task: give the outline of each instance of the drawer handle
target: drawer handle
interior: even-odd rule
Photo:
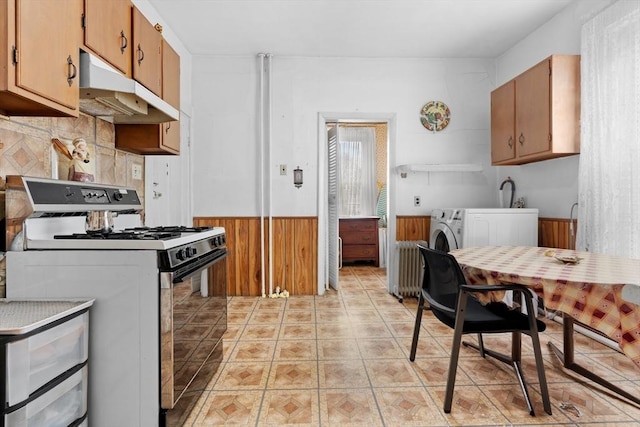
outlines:
[[[513,148],[513,138],[511,135],[508,140],[508,146],[509,148]]]
[[[519,137],[519,141],[521,145],[522,146],[525,140],[525,138],[523,134],[521,133]]]

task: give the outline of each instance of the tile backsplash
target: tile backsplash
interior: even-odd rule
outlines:
[[[3,184],[7,175],[21,175],[50,178],[68,179],[62,167],[65,160],[57,161],[58,153],[53,147],[52,138],[58,138],[63,141],[71,141],[76,138],[83,138],[87,143],[95,175],[95,182],[99,183],[121,185],[136,189],[142,201],[144,201],[144,179],[134,179],[132,172],[133,165],[138,165],[144,172],[144,156],[130,153],[115,149],[115,128],[113,124],[99,118],[82,114],[77,118],[19,117],[0,117],[0,175]]]

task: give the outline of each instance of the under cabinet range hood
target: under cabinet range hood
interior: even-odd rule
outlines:
[[[95,55],[81,51],[80,56],[80,111],[92,116],[105,117],[114,123],[144,124],[161,123],[179,120],[179,111],[138,82],[123,75]]]

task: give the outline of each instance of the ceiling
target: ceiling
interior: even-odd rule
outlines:
[[[275,56],[425,58],[496,58],[575,0],[148,0],[193,55],[220,55],[243,56],[269,52]]]

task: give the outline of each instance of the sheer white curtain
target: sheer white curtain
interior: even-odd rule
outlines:
[[[375,173],[375,129],[371,127],[342,127],[339,132],[339,166],[340,172],[339,176],[340,194],[340,216],[374,216],[377,194],[377,187]]]
[[[582,53],[581,149],[579,169],[579,206],[577,244],[578,249],[640,259],[640,40],[640,1],[619,0],[584,25],[582,31]]]

